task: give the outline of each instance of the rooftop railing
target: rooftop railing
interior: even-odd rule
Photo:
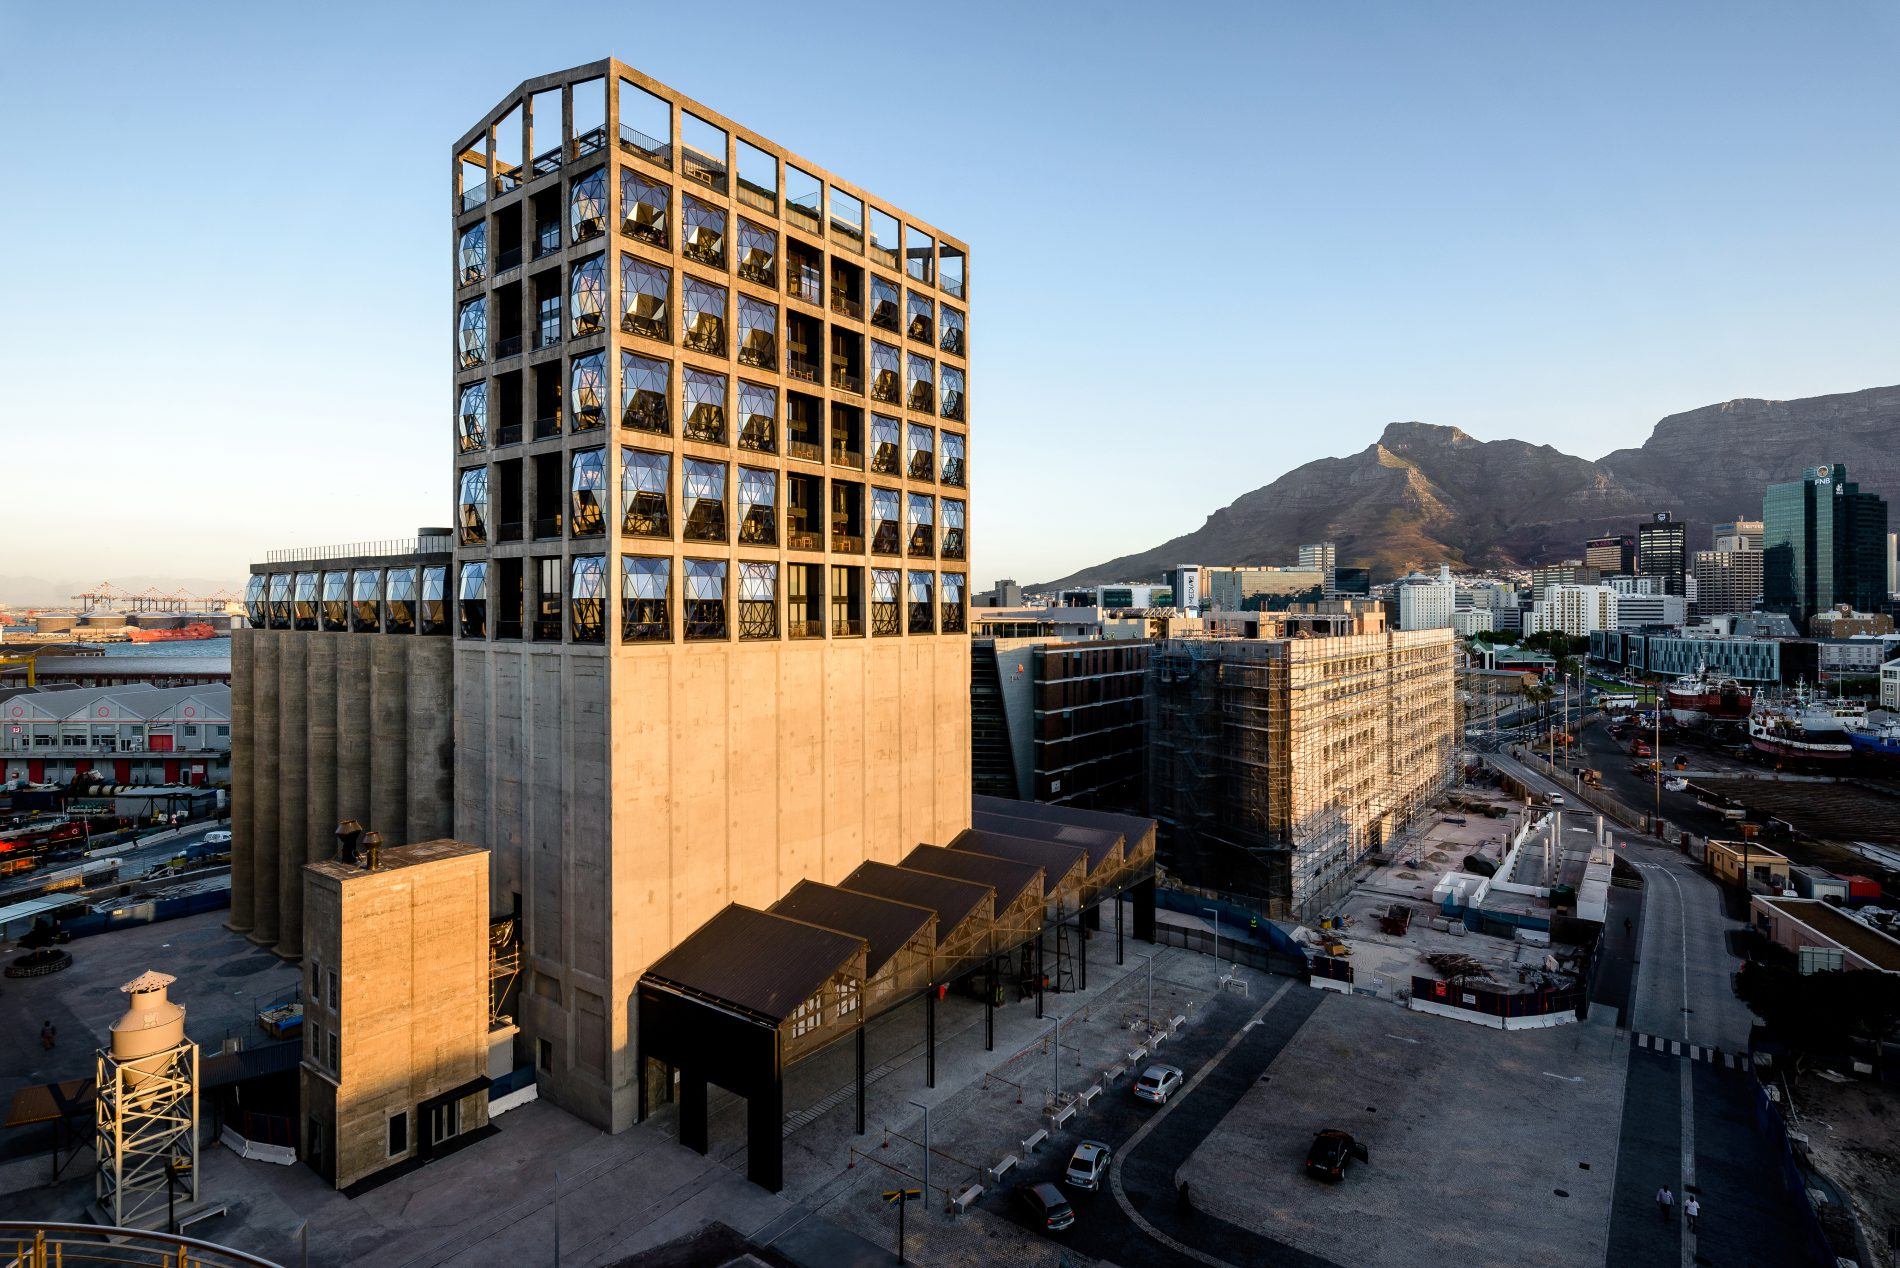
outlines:
[[[320,560],[447,553],[452,550],[451,534],[445,531],[438,534],[426,534],[410,537],[308,547],[287,548],[266,552],[265,563],[291,563]]]

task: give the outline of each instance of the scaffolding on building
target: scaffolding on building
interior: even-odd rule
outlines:
[[[1156,648],[1151,708],[1154,806],[1158,820],[1173,842],[1235,846],[1269,865],[1268,915],[1306,923],[1335,903],[1361,862],[1396,839],[1444,790],[1452,777],[1458,735],[1453,642],[1447,631],[1387,632],[1327,638],[1170,640]]]

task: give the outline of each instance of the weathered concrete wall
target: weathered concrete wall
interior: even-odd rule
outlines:
[[[340,633],[330,636],[337,640],[336,714],[337,746],[337,821],[354,820],[366,828],[371,827],[370,764],[372,726],[370,657],[371,647],[383,635],[363,633]]]
[[[307,755],[308,763],[306,860],[317,861],[334,856],[336,849],[334,827],[340,820],[337,810],[338,758],[337,701],[338,685],[338,634],[319,634],[310,638],[307,653]]]
[[[253,818],[255,761],[253,741],[253,652],[255,631],[240,628],[232,633],[232,777],[231,806],[232,854],[232,900],[227,927],[237,932],[248,932],[252,927],[255,871]]]
[[[453,651],[450,639],[435,637],[409,639],[409,667],[407,701],[407,841],[422,841],[448,836],[454,829],[453,776]]]
[[[370,817],[364,825],[381,833],[386,845],[403,844],[407,833],[408,650],[411,639],[403,636],[383,635],[373,637],[370,652],[370,687],[371,731],[367,737],[370,765]]]
[[[254,652],[252,667],[252,742],[255,761],[252,858],[254,862],[252,940],[267,947],[277,945],[280,864],[278,748],[281,734],[278,708],[280,645],[287,631],[262,630],[253,632]]]
[[[307,792],[309,780],[307,651],[312,641],[319,636],[307,631],[286,631],[279,635],[279,681],[277,698],[279,726],[278,762],[279,778],[278,835],[279,859],[278,939],[274,950],[281,956],[297,959],[302,953],[302,870],[308,856],[307,845],[310,820]]]

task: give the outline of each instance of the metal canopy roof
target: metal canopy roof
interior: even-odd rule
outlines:
[[[1056,805],[979,795],[973,797],[973,810],[977,815],[996,814],[1115,832],[1123,836],[1126,854],[1133,855],[1142,842],[1152,837],[1155,831],[1155,820],[1135,816]]]
[[[864,939],[731,903],[648,970],[645,976],[713,1000],[728,1003],[779,1024],[814,994],[866,944]]]
[[[1081,862],[1081,873],[1085,877],[1089,869],[1087,853],[1078,845],[1065,844],[980,829],[969,829],[959,834],[951,843],[952,850],[1012,860],[1039,868],[1044,872],[1046,890],[1054,889]]]
[[[978,811],[973,816],[973,827],[984,831],[1080,848],[1088,854],[1088,869],[1091,873],[1102,865],[1125,841],[1121,832],[990,812]]]
[[[973,912],[986,920],[994,919],[995,892],[992,886],[868,860],[851,873],[842,883],[842,888],[906,903],[929,907],[938,914],[937,944],[942,945]]]
[[[903,868],[944,875],[992,886],[996,896],[996,909],[1000,913],[1033,887],[1041,889],[1044,875],[1042,867],[1006,858],[953,850],[938,846],[923,844],[916,847],[903,860]]]
[[[794,919],[863,938],[868,945],[866,976],[874,976],[906,945],[937,918],[934,908],[896,901],[803,879],[784,897],[767,910],[771,914]]]

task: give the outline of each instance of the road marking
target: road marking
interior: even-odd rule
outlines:
[[[1548,1077],[1556,1080],[1577,1084],[1583,1083],[1584,1079],[1582,1076],[1565,1076],[1546,1071],[1542,1071],[1544,1077]]]
[[[1139,1145],[1144,1138],[1215,1069],[1245,1036],[1247,1027],[1242,1027],[1177,1093],[1140,1127],[1115,1154],[1111,1163],[1111,1187],[1117,1203],[1128,1217],[1151,1238],[1184,1255],[1215,1268],[1238,1268],[1229,1262],[1180,1242],[1159,1230],[1137,1211],[1126,1194],[1121,1175],[1121,1164]],[[1249,1022],[1259,1022],[1281,999],[1293,984],[1290,978],[1268,1000]]]
[[[1385,1037],[1410,1044],[1416,1045],[1420,1044],[1420,1040],[1394,1034],[1387,1032]]]

